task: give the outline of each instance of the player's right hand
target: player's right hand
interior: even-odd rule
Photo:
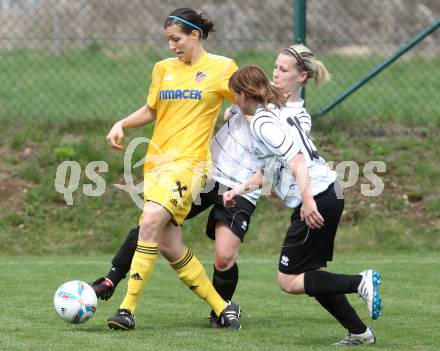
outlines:
[[[119,121],[113,125],[113,126],[107,136],[106,139],[109,145],[112,149],[121,150],[123,150],[123,142],[124,134],[123,130],[122,125]]]
[[[236,195],[235,191],[233,190],[229,190],[231,191],[228,191],[223,194],[223,199],[224,207],[229,208],[234,207],[236,203],[235,199]]]

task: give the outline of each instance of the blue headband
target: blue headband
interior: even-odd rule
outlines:
[[[170,16],[167,18],[171,18],[177,20],[186,24],[194,28],[195,28],[200,31],[203,36],[203,32],[202,28],[186,20],[176,16]]]

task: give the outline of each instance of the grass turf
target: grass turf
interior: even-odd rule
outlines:
[[[112,299],[106,302],[99,302],[96,315],[83,325],[70,325],[58,319],[53,310],[52,301],[55,290],[62,282],[73,279],[90,281],[105,273],[109,266],[110,257],[87,257],[81,256],[59,257],[1,257],[0,262],[2,266],[0,323],[1,327],[0,350],[71,350],[80,348],[114,350],[320,350],[334,349],[330,344],[343,337],[346,332],[314,300],[306,296],[289,296],[279,290],[276,283],[277,267],[277,255],[254,255],[244,254],[239,258],[240,280],[234,299],[243,306],[242,331],[212,330],[208,328],[208,307],[180,283],[164,259],[160,258],[155,271],[138,308],[136,330],[129,332],[115,332],[107,329],[105,319],[114,313],[125,291],[126,281],[122,282]],[[404,254],[357,253],[353,254],[339,254],[329,266],[330,271],[346,273],[358,272],[371,266],[382,273],[381,293],[385,307],[382,318],[374,322],[368,319],[366,306],[354,295],[349,297],[361,317],[376,331],[378,340],[375,350],[437,350],[440,339],[435,327],[440,323],[440,308],[435,296],[439,286],[438,280],[434,278],[440,268],[440,263],[436,254]],[[205,258],[204,265],[209,268],[212,262]]]

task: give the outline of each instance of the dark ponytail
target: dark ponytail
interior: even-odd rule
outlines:
[[[208,37],[208,33],[214,32],[214,24],[209,20],[204,17],[204,13],[199,14],[193,10],[189,8],[179,8],[171,13],[165,21],[164,25],[164,29],[173,25],[177,25],[182,28],[182,32],[186,34],[190,34],[194,30],[199,31],[201,39],[205,39]]]

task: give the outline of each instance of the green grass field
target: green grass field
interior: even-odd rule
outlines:
[[[115,332],[106,328],[106,319],[115,312],[127,287],[123,281],[111,301],[99,302],[96,315],[83,325],[70,325],[58,319],[53,309],[52,302],[54,292],[62,282],[73,279],[91,281],[107,271],[110,257],[67,256],[63,257],[18,257],[0,258],[2,269],[1,307],[0,322],[1,327],[0,350],[71,350],[83,348],[90,350],[245,350],[322,350],[335,349],[330,344],[343,337],[346,332],[314,300],[306,296],[293,296],[282,293],[277,286],[277,255],[254,255],[244,254],[239,258],[240,280],[235,299],[243,306],[242,331],[212,330],[208,327],[209,308],[178,280],[164,259],[160,258],[152,279],[145,292],[137,313],[137,330],[128,332]],[[377,332],[378,342],[374,349],[385,350],[437,350],[440,339],[437,328],[440,322],[440,306],[437,299],[439,283],[435,278],[440,268],[440,263],[436,254],[403,254],[356,253],[336,255],[335,262],[330,264],[328,269],[335,272],[354,273],[369,267],[379,270],[382,275],[381,293],[383,297],[384,308],[382,317],[376,321],[368,320],[366,307],[355,294],[349,298],[359,314]],[[203,261],[206,267],[212,266],[208,258]]]

